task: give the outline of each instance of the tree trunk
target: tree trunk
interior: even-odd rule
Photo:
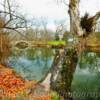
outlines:
[[[72,47],[70,48],[65,48],[64,51],[61,52],[60,50],[56,51],[56,53],[53,64],[51,68],[51,69],[46,76],[40,83],[41,84],[46,88],[45,90],[49,91],[51,89],[57,91],[60,95],[64,97],[65,100],[72,100],[72,97],[70,96],[71,92],[71,85],[73,77],[73,74],[76,68],[77,63],[78,59],[77,51],[76,51],[74,47],[73,49]],[[70,27],[71,33],[77,33],[78,36],[82,36],[83,35],[83,31],[81,27],[80,26],[80,21],[78,7],[79,1],[77,0],[70,0],[69,7],[70,23]]]
[[[81,27],[80,24],[79,10],[79,1],[81,0],[70,0],[69,5],[69,9],[68,13],[69,11],[70,23],[70,32],[75,34],[75,33],[79,36],[83,36],[84,32]]]
[[[54,74],[50,75],[52,76],[51,79],[51,89],[56,90],[60,95],[64,97],[65,100],[72,100],[71,91],[71,86],[73,78],[73,75],[75,71],[78,60],[78,53],[80,53],[80,50],[77,54],[77,49],[72,47],[70,48],[66,48],[65,47],[64,52],[62,60],[63,58],[62,62],[60,59],[61,62],[60,67],[54,67],[58,70],[56,70],[57,73],[56,73],[55,72],[55,68],[53,71]],[[80,24],[79,9],[79,0],[70,0],[69,4],[69,8],[70,24],[70,32],[75,34],[75,33],[79,36],[83,36],[84,32],[81,27]],[[56,79],[54,79],[56,74],[57,76],[56,75]]]
[[[70,48],[66,46],[63,51],[58,50],[57,52],[56,50],[56,52],[52,66],[50,70],[47,74],[41,82],[40,80],[40,84],[42,84],[46,89],[44,90],[49,91],[51,89],[58,92],[61,97],[63,96],[64,98],[64,100],[73,100],[72,96],[71,87],[72,82],[74,73],[77,65],[78,59],[79,56],[82,51],[85,50],[85,44],[86,42],[84,38],[84,42],[79,42],[79,44],[76,48],[75,46],[70,47]],[[79,1],[81,0],[70,0],[69,5],[69,9],[68,13],[69,11],[70,21],[70,32],[76,34],[80,37],[84,35],[84,31],[80,25],[79,8]],[[82,41],[83,38],[78,39]]]
[[[57,91],[60,95],[64,97],[65,100],[72,100],[71,93],[71,85],[73,78],[73,74],[75,70],[77,64],[78,58],[77,51],[73,48],[65,48],[63,53],[63,57],[64,58],[60,59],[61,64],[55,67],[56,69],[56,73],[54,68],[53,71],[52,73],[53,73],[51,79],[51,89]]]
[[[54,58],[53,63],[50,69],[42,80],[39,81],[40,84],[44,86],[46,91],[48,91],[52,88],[54,83],[57,79],[59,73],[62,67],[62,63],[64,54],[64,50],[57,50],[56,49]]]

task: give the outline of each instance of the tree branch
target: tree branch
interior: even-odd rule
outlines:
[[[9,14],[10,20],[12,19],[12,14],[10,13],[11,11],[11,6],[9,0],[7,0],[9,12],[10,16]]]
[[[5,27],[12,21],[17,20],[17,18],[12,18],[14,19],[9,19],[4,25],[3,27]]]
[[[62,0],[62,1],[65,5],[69,7],[69,3],[68,5],[65,0]]]
[[[11,15],[20,19],[26,21],[25,19],[12,13],[13,12],[1,11],[0,9],[0,13],[2,13],[11,14]]]
[[[6,29],[12,30],[18,33],[26,39],[27,39],[27,37],[15,28],[7,27],[3,27]]]

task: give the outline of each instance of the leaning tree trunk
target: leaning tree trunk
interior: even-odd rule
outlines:
[[[64,49],[64,52],[62,60],[60,58],[60,63],[61,61],[60,65],[58,64],[59,67],[56,66],[55,69],[54,68],[51,76],[51,89],[56,90],[60,95],[64,97],[65,100],[72,100],[72,98],[70,94],[71,94],[71,86],[73,78],[73,75],[75,71],[77,65],[78,59],[78,53],[80,53],[80,50],[77,54],[77,48],[75,48],[72,46],[71,48],[71,45],[69,49],[68,47]],[[81,27],[80,24],[79,9],[79,0],[70,0],[69,4],[69,8],[70,24],[70,32],[79,35],[77,36],[81,36],[85,33],[84,32]],[[56,72],[55,70],[56,68]],[[56,75],[56,79],[55,77]]]
[[[64,100],[72,100],[71,91],[71,86],[73,78],[74,73],[77,65],[78,59],[78,58],[80,54],[84,49],[84,42],[83,38],[78,38],[83,42],[79,42],[79,45],[73,47],[73,46],[68,47],[67,44],[63,51],[60,50],[56,51],[56,52],[52,66],[50,70],[46,75],[39,83],[43,85],[44,86],[46,91],[49,91],[51,89],[58,92],[60,96],[63,96],[64,98]],[[79,1],[81,0],[70,0],[69,5],[69,9],[68,13],[69,11],[70,21],[70,32],[76,34],[80,37],[84,35],[84,31],[80,25],[79,8]],[[95,17],[94,19],[96,20]]]
[[[50,71],[48,73],[45,78],[41,81],[40,80],[40,84],[44,85],[44,87],[45,87],[47,91],[51,89],[56,91],[62,96],[63,96],[65,100],[72,100],[72,97],[70,97],[71,89],[71,85],[73,77],[73,74],[76,68],[77,63],[78,59],[77,51],[76,48],[70,47],[69,49],[68,47],[63,50],[65,51],[59,51],[61,50],[56,51],[56,55],[55,55],[53,64]],[[77,35],[81,36],[83,35],[83,31],[81,27],[80,26],[80,21],[78,7],[79,1],[77,0],[70,0],[69,7],[70,23],[71,31],[72,33],[76,33]],[[48,85],[47,83],[48,81]]]

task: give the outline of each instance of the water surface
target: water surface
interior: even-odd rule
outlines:
[[[82,54],[77,65],[76,72],[75,70],[73,82],[72,84],[72,88],[74,100],[100,100],[100,53],[86,52]],[[54,52],[55,50],[44,48],[33,48],[23,49],[21,50],[13,48],[11,57],[9,59],[9,63],[12,68],[25,79],[30,80],[39,80],[44,77],[44,76],[47,72],[51,66],[53,61],[53,59],[55,52]]]

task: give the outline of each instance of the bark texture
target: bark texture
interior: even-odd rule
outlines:
[[[80,0],[70,0],[69,3],[69,9],[68,13],[69,11],[70,23],[70,32],[78,35],[79,36],[83,36],[84,32],[81,27],[80,24],[79,10],[79,4]]]
[[[41,83],[45,86],[46,79],[47,80],[49,80],[49,84],[48,85],[49,89],[47,90],[51,89],[58,92],[60,96],[64,98],[64,100],[73,100],[72,96],[71,95],[72,91],[71,90],[71,86],[73,78],[73,77],[77,64],[80,53],[84,51],[86,47],[86,43],[85,38],[83,42],[83,36],[82,38],[82,36],[86,33],[85,32],[80,25],[79,7],[79,4],[80,0],[70,0],[69,3],[69,9],[68,13],[69,11],[70,23],[70,33],[77,34],[80,38],[79,37],[79,42],[78,46],[70,46],[70,48],[66,46],[62,52],[60,50],[56,51],[55,58],[54,56],[54,61],[50,71],[49,71],[47,75]],[[94,25],[100,15],[99,14],[98,12],[93,18],[93,23]],[[82,42],[80,42],[81,40]],[[60,100],[62,100],[61,98]]]

